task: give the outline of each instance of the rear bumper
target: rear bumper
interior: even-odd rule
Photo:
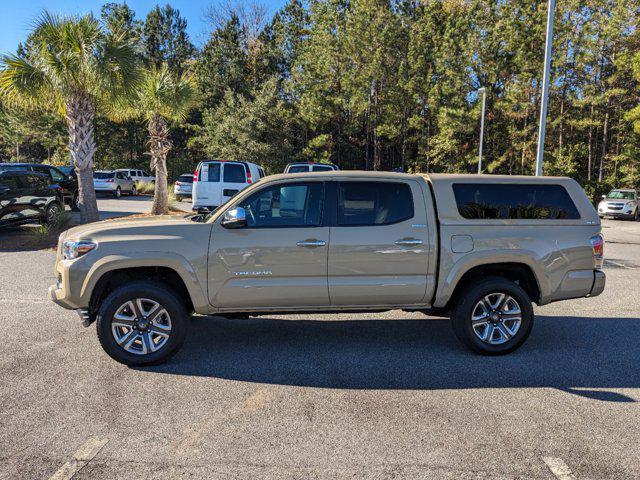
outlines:
[[[605,273],[599,270],[594,270],[594,279],[592,287],[590,292],[589,297],[597,296],[601,294],[604,290],[606,282],[606,277]]]

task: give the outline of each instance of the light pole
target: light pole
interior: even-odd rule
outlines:
[[[548,0],[548,10],[546,35],[543,79],[542,86],[542,93],[538,139],[536,163],[536,176],[543,176],[543,158],[545,137],[549,82],[550,80],[550,67],[552,48],[553,27],[555,4],[555,0]]]
[[[482,105],[481,120],[480,133],[479,146],[478,167],[478,174],[482,174],[482,157],[483,143],[484,123],[486,100],[486,88],[482,87],[482,88],[478,89],[478,94],[482,96]]]

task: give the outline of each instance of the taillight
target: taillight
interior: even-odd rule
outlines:
[[[252,182],[252,177],[251,172],[249,168],[247,168],[247,181],[250,185]]]
[[[599,234],[590,238],[590,242],[593,252],[593,256],[594,268],[599,270],[603,268],[604,252],[604,240],[603,235]]]
[[[176,186],[180,186],[182,184],[178,181],[176,181],[175,184]]]
[[[111,183],[115,182],[114,181],[113,179],[107,179],[106,182]]]
[[[196,168],[193,174],[193,182],[197,182],[198,180],[198,173],[199,167],[196,167]]]

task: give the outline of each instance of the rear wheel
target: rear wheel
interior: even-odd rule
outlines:
[[[183,303],[175,292],[161,283],[150,281],[132,281],[113,291],[101,304],[96,317],[98,338],[105,352],[116,361],[130,366],[159,364],[165,361],[178,351],[184,341],[187,329],[188,313]]]
[[[135,183],[132,187],[130,194],[132,196],[136,196],[137,194],[137,189],[135,185]]]
[[[497,355],[509,353],[520,347],[527,339],[532,329],[534,317],[532,304],[527,293],[516,283],[500,277],[491,277],[480,281],[470,287],[461,295],[452,311],[451,319],[454,332],[460,341],[475,352],[487,355]]]
[[[115,191],[113,195],[116,198],[120,198],[121,196],[121,188],[118,186]]]
[[[177,202],[181,202],[183,199],[184,198],[178,195],[176,195],[176,200]]]

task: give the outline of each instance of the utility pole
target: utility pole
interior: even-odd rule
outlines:
[[[552,49],[553,28],[555,4],[555,0],[548,0],[548,10],[546,34],[544,65],[543,79],[539,129],[538,138],[536,166],[536,176],[543,176],[543,160],[546,125],[549,83],[550,81],[550,68]]]
[[[479,146],[478,167],[478,174],[482,174],[482,161],[483,145],[484,123],[485,112],[486,100],[486,88],[483,87],[478,90],[478,94],[482,96],[482,105],[481,120],[480,133]]]

